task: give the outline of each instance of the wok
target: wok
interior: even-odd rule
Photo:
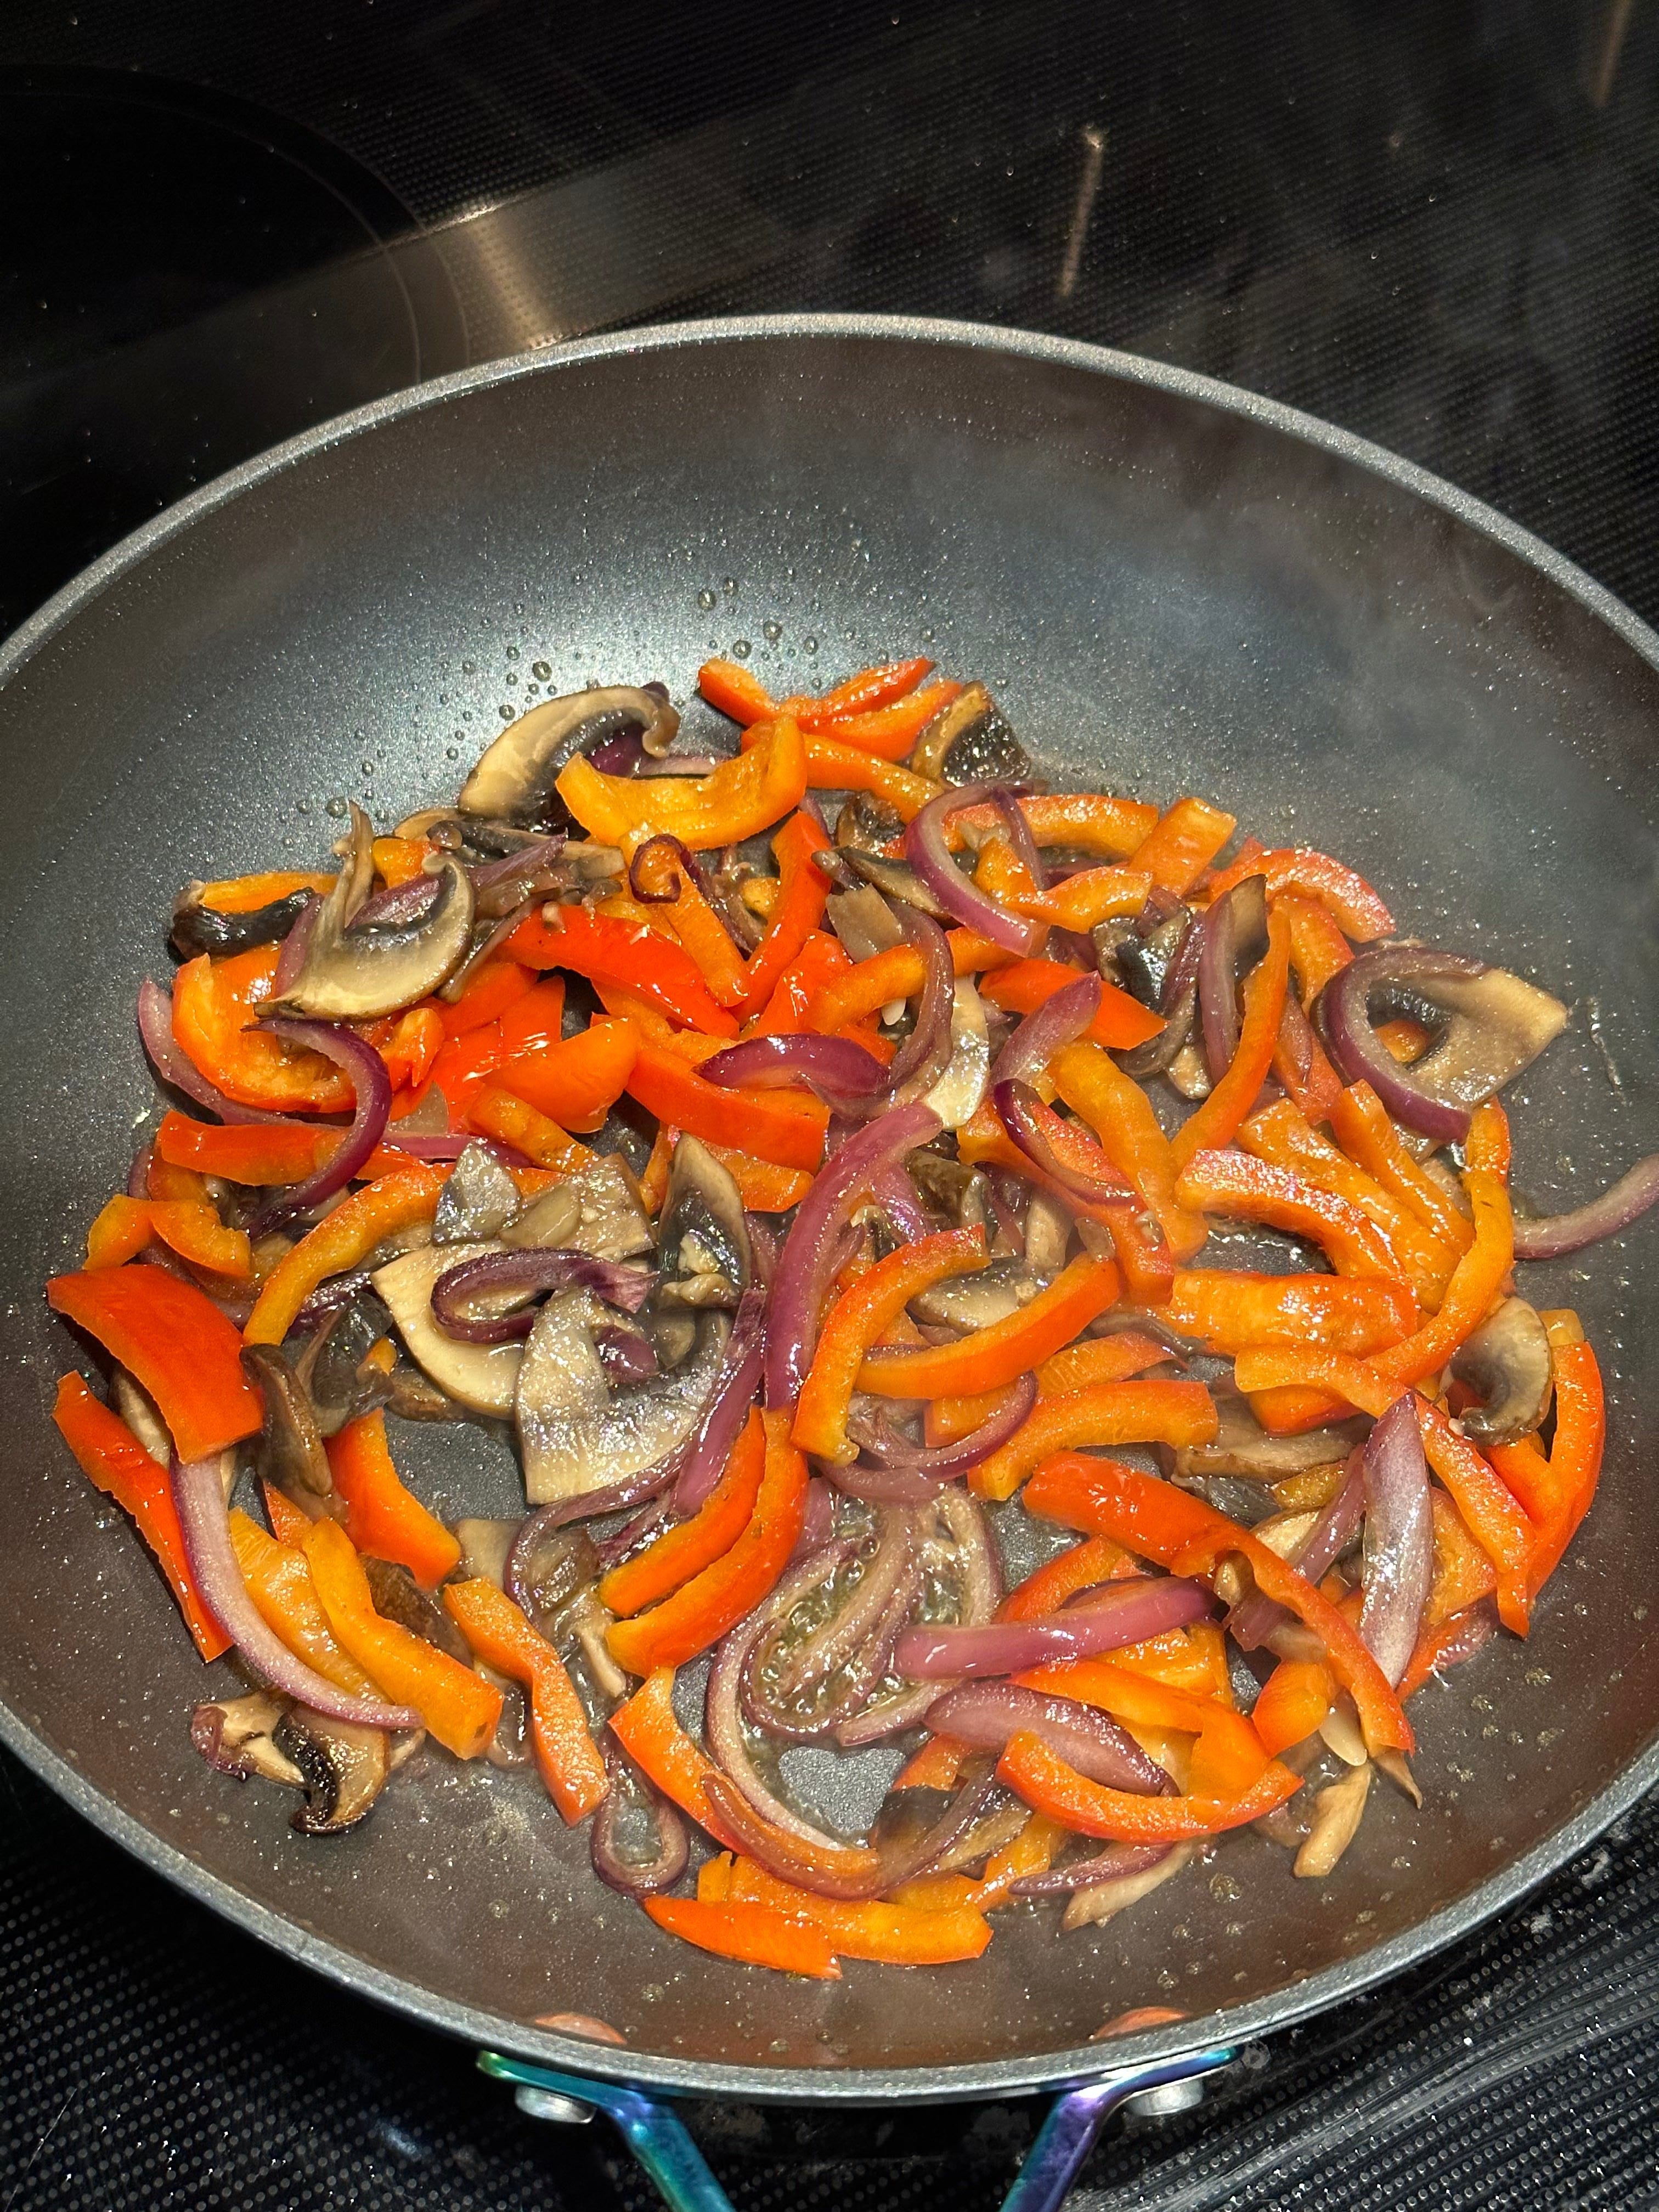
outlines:
[[[185,1722],[204,1680],[160,1581],[61,1449],[46,1419],[53,1379],[74,1354],[40,1295],[124,1170],[151,1087],[131,1023],[137,983],[165,969],[161,918],[189,876],[316,861],[342,793],[388,820],[444,795],[524,690],[664,677],[683,695],[699,659],[744,637],[788,690],[923,645],[951,672],[984,677],[1057,781],[1221,802],[1267,842],[1328,845],[1380,884],[1407,933],[1504,960],[1575,1004],[1573,1025],[1521,1087],[1516,1182],[1545,1210],[1588,1194],[1654,1144],[1659,1062],[1654,840],[1659,638],[1559,556],[1474,501],[1354,437],[1181,370],[1041,337],[884,319],[789,318],[638,331],[477,369],[397,396],[288,443],[156,518],[50,603],[0,657],[0,746],[12,830],[0,904],[9,1066],[0,1103],[7,1540],[0,1557],[0,1735],[106,1833],[245,1929],[358,1990],[496,2053],[495,2070],[611,2106],[681,2202],[720,2202],[655,2092],[753,2099],[934,2100],[1093,2084],[1059,2105],[1020,2201],[1050,2203],[1115,2098],[1216,2063],[1233,2045],[1328,2007],[1464,1935],[1579,1850],[1658,1776],[1659,1653],[1650,1620],[1650,1427],[1659,1397],[1649,1236],[1536,1276],[1538,1302],[1577,1304],[1608,1369],[1610,1438],[1600,1500],[1524,1646],[1505,1637],[1419,1703],[1423,1810],[1385,1788],[1334,1876],[1297,1882],[1284,1852],[1250,1835],[1104,1928],[1060,1941],[1050,1909],[1006,1917],[981,1962],[912,1974],[849,1962],[840,1984],[808,1984],[693,1954],[601,1887],[531,1781],[428,1756],[357,1831],[319,1842],[293,1835],[270,1793],[235,1791],[191,1751]],[[403,1430],[427,1494],[449,1512],[522,1510],[514,1466],[472,1431]],[[1186,2015],[1157,2032],[1091,2042],[1109,2017],[1153,2004]],[[613,2047],[535,2024],[566,2012],[598,2016],[626,2039]]]

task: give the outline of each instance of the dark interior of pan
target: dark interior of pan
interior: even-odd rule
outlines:
[[[758,2094],[950,2094],[1075,2074],[1104,2021],[1144,2005],[1187,2015],[1163,2040],[1191,2042],[1219,2008],[1257,2027],[1332,1997],[1498,1906],[1637,1791],[1659,1708],[1650,1436],[1659,1394],[1650,1235],[1536,1275],[1538,1302],[1579,1307],[1608,1371],[1611,1435],[1600,1501],[1525,1645],[1507,1638],[1417,1702],[1424,1808],[1382,1787],[1355,1847],[1327,1881],[1296,1881],[1282,1850],[1246,1834],[1107,1927],[1060,1939],[1054,1905],[1005,1915],[982,1961],[920,1973],[853,1964],[820,1985],[711,1960],[665,1937],[589,1875],[586,1835],[566,1832],[533,1780],[425,1753],[359,1831],[316,1841],[289,1832],[282,1794],[210,1773],[185,1732],[204,1678],[140,1548],[75,1470],[47,1422],[53,1381],[76,1352],[41,1303],[42,1278],[75,1262],[90,1212],[122,1176],[151,1091],[131,1020],[137,981],[166,970],[162,917],[185,878],[319,861],[347,795],[386,822],[438,798],[530,690],[663,677],[682,699],[710,650],[740,652],[785,690],[911,649],[988,681],[1055,778],[1166,800],[1194,790],[1220,801],[1267,843],[1328,846],[1383,888],[1405,933],[1504,960],[1572,1002],[1571,1027],[1512,1096],[1518,1189],[1544,1209],[1587,1194],[1655,1142],[1659,1072],[1653,763],[1659,700],[1650,635],[1532,541],[1369,448],[1193,378],[1049,341],[832,320],[610,340],[396,400],[226,480],[127,544],[15,643],[0,699],[9,849],[0,897],[8,1068],[0,1089],[5,1543],[0,1556],[0,1686],[9,1738],[112,1832],[289,1952],[458,2032],[568,2063],[583,2050],[532,2025],[566,2012],[611,2022],[628,2046],[586,2057],[636,2078]],[[444,1512],[520,1510],[510,1455],[480,1431],[399,1431],[419,1484]]]

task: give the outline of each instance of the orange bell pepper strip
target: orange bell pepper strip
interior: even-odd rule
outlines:
[[[715,1955],[823,1980],[841,1978],[841,1972],[828,1937],[815,1925],[756,1903],[711,1904],[699,1899],[654,1895],[641,1899],[647,1914],[661,1928]]]
[[[1305,1741],[1319,1729],[1336,1703],[1337,1686],[1330,1671],[1322,1662],[1282,1659],[1263,1686],[1252,1710],[1251,1722],[1265,1750],[1273,1757]]]
[[[1060,844],[1113,860],[1129,860],[1157,827],[1159,814],[1154,806],[1105,793],[1083,793],[1028,796],[1018,801],[1036,842],[1040,846]],[[957,811],[950,818],[946,841],[952,850],[994,835],[1006,834],[1002,817],[993,804],[986,802]]]
[[[240,1281],[252,1275],[252,1248],[247,1231],[228,1228],[210,1203],[195,1200],[136,1200],[120,1194],[108,1200],[88,1231],[86,1265],[89,1270],[123,1265],[155,1237],[193,1264]]]
[[[265,1279],[243,1334],[246,1343],[281,1344],[307,1298],[325,1279],[358,1266],[393,1231],[433,1217],[443,1180],[423,1164],[412,1161],[352,1194],[295,1244]]]
[[[155,1401],[182,1462],[205,1459],[256,1432],[263,1425],[263,1400],[241,1370],[240,1338],[234,1326],[203,1291],[159,1267],[138,1265],[57,1276],[46,1284],[50,1307],[93,1335],[118,1364],[128,1370]]]
[[[829,1112],[815,1100],[795,1099],[784,1091],[726,1088],[709,1083],[678,1055],[641,1036],[635,1065],[626,1083],[627,1092],[664,1122],[713,1143],[740,1139],[743,1149],[778,1166],[812,1172],[822,1164]]]
[[[903,763],[923,731],[934,716],[959,696],[963,687],[959,682],[942,679],[883,706],[856,714],[828,714],[822,704],[799,709],[800,726],[810,738],[824,737],[872,754],[890,763]]]
[[[598,1586],[600,1602],[612,1613],[620,1617],[635,1614],[661,1600],[729,1552],[752,1518],[765,1468],[767,1439],[758,1409],[755,1408],[736,1442],[717,1485],[696,1514],[668,1528],[641,1552],[611,1570]]]
[[[526,1101],[567,1130],[589,1134],[599,1128],[632,1073],[638,1050],[637,1036],[626,1021],[605,1020],[592,1022],[586,1030],[504,1061],[495,1073],[495,1084]]]
[[[793,716],[781,713],[776,720],[746,732],[744,750],[703,776],[641,778],[605,775],[579,753],[571,759],[555,786],[572,815],[595,840],[626,849],[641,839],[659,834],[675,835],[691,850],[702,851],[737,843],[772,827],[798,806],[808,786],[807,744]]]
[[[716,1841],[729,1850],[741,1850],[741,1844],[708,1796],[708,1785],[720,1771],[680,1725],[672,1704],[675,1669],[666,1665],[655,1668],[633,1696],[610,1715],[609,1726],[634,1762],[656,1787]]]
[[[1493,1448],[1491,1458],[1538,1527],[1528,1577],[1534,1593],[1555,1570],[1593,1500],[1601,1473],[1606,1432],[1604,1390],[1598,1363],[1574,1312],[1557,1310],[1542,1316],[1549,1335],[1555,1391],[1555,1431],[1548,1458],[1528,1443]]]
[[[530,987],[498,1013],[499,1032],[505,1058],[512,1059],[562,1041],[566,990],[564,977],[556,971],[540,977],[528,976]]]
[[[501,1692],[468,1667],[377,1612],[357,1553],[339,1523],[325,1516],[310,1524],[301,1545],[331,1633],[387,1698],[416,1709],[429,1732],[459,1759],[470,1759],[481,1754],[493,1739],[502,1706]]]
[[[150,1201],[118,1194],[107,1200],[88,1229],[84,1264],[88,1272],[122,1266],[144,1249],[154,1235]]]
[[[268,1481],[262,1481],[261,1491],[271,1534],[278,1543],[294,1548],[298,1548],[312,1517],[283,1492]]]
[[[432,1005],[419,1005],[387,1021],[387,1036],[371,1037],[385,1062],[394,1091],[415,1091],[423,1085],[446,1041],[446,1032],[439,1010]]]
[[[1396,1696],[1352,1625],[1329,1601],[1251,1533],[1169,1483],[1113,1462],[1067,1455],[1050,1462],[1027,1484],[1024,1501],[1029,1512],[1110,1537],[1140,1556],[1155,1559],[1178,1573],[1212,1573],[1217,1562],[1228,1552],[1243,1554],[1263,1593],[1294,1613],[1325,1644],[1328,1661],[1339,1682],[1353,1696],[1368,1745],[1410,1751],[1414,1737]]]
[[[1413,1209],[1329,1142],[1289,1101],[1281,1101],[1252,1116],[1239,1128],[1237,1141],[1243,1150],[1297,1176],[1304,1183],[1345,1201],[1371,1222],[1396,1257],[1393,1273],[1410,1282],[1420,1302],[1432,1306],[1439,1303],[1458,1253],[1470,1241],[1467,1231],[1460,1244],[1447,1244],[1424,1225]]]
[[[1176,1188],[1182,1203],[1207,1213],[1259,1223],[1305,1237],[1320,1246],[1339,1274],[1396,1284],[1401,1273],[1399,1260],[1381,1231],[1351,1201],[1307,1182],[1286,1168],[1230,1150],[1199,1152],[1187,1162]]]
[[[912,998],[921,990],[927,972],[921,953],[907,945],[892,947],[852,965],[817,995],[810,1010],[807,1027],[823,1033],[844,1032],[891,1002]],[[973,974],[1008,964],[1013,957],[980,935],[963,928],[946,932],[955,975]]]
[[[816,728],[845,717],[860,715],[886,707],[914,692],[935,665],[929,658],[914,657],[899,661],[872,665],[836,684],[816,701],[805,703],[801,709],[802,727]]]
[[[809,789],[867,791],[891,805],[903,821],[908,822],[945,787],[861,747],[822,733],[804,736],[805,783]],[[748,747],[756,732],[745,732],[742,743]]]
[[[187,1200],[197,1202],[210,1202],[206,1176],[199,1171],[164,1160],[155,1150],[153,1142],[145,1177],[147,1191],[151,1198],[166,1201]]]
[[[933,1447],[957,1441],[981,1426],[1001,1410],[1017,1386],[1010,1385],[994,1390],[964,1395],[951,1395],[927,1401],[923,1408],[925,1443]],[[918,1331],[915,1340],[921,1340]]]
[[[1171,1139],[1171,1152],[1178,1169],[1200,1152],[1229,1144],[1250,1110],[1270,1070],[1285,1006],[1288,979],[1289,937],[1286,925],[1270,914],[1268,949],[1243,986],[1240,1043],[1227,1070]]]
[[[392,887],[411,880],[422,872],[423,865],[434,848],[427,839],[385,836],[373,840],[373,856],[374,871],[386,887]]]
[[[969,1747],[951,1738],[931,1735],[895,1777],[893,1789],[925,1788],[948,1791],[955,1784]]]
[[[401,1113],[411,1111],[434,1091],[440,1092],[449,1110],[452,1126],[465,1126],[472,1098],[491,1079],[506,1055],[499,1017],[447,1040],[434,1056],[426,1079],[407,1102],[399,1101]]]
[[[1152,887],[1151,875],[1127,866],[1109,863],[1082,871],[1044,892],[1032,891],[1019,901],[1020,909],[1031,918],[1085,934],[1103,921],[1139,914]]]
[[[1496,1571],[1490,1559],[1473,1540],[1449,1496],[1437,1486],[1429,1492],[1433,1528],[1435,1564],[1433,1578],[1423,1613],[1423,1627],[1433,1628],[1496,1590]]]
[[[1159,1732],[1191,1733],[1196,1738],[1189,1756],[1186,1790],[1191,1796],[1230,1800],[1243,1796],[1258,1784],[1270,1758],[1251,1723],[1231,1705],[1149,1677],[1107,1656],[1042,1667],[1015,1676],[1020,1685],[1071,1698],[1108,1711],[1130,1727]]]
[[[1121,1285],[1118,1270],[1112,1261],[1082,1256],[1072,1261],[1054,1281],[1016,1314],[951,1343],[914,1352],[871,1354],[860,1369],[858,1388],[886,1397],[926,1399],[997,1388],[1036,1368],[1080,1334],[1085,1327],[1116,1301]]]
[[[785,1212],[799,1204],[811,1188],[812,1176],[801,1170],[784,1167],[735,1147],[709,1142],[708,1150],[732,1176],[745,1210],[755,1212]]]
[[[997,1620],[1024,1621],[1040,1619],[1057,1611],[1067,1600],[1082,1589],[1141,1572],[1139,1566],[1121,1547],[1107,1537],[1092,1536],[1072,1546],[1047,1562],[1006,1594],[997,1608]]]
[[[168,1469],[151,1456],[118,1414],[95,1397],[79,1374],[69,1374],[59,1380],[52,1418],[88,1479],[129,1514],[158,1563],[202,1658],[211,1662],[230,1648],[230,1642],[204,1601],[191,1570],[173,1498]]]
[[[514,1146],[538,1166],[562,1176],[574,1175],[592,1164],[597,1156],[548,1115],[501,1085],[491,1083],[477,1091],[466,1110],[467,1123],[475,1130]]]
[[[648,840],[636,848],[635,866],[643,859],[645,887],[657,891],[662,902],[627,916],[653,927],[666,927],[693,961],[716,1002],[730,1010],[743,1006],[745,994],[744,957],[726,926],[703,896],[701,887],[674,852]],[[606,901],[605,910],[619,911],[621,902]]]
[[[994,1499],[1009,1498],[1033,1469],[1057,1453],[1088,1448],[1157,1442],[1182,1449],[1211,1442],[1218,1428],[1216,1407],[1206,1385],[1194,1381],[1155,1381],[1105,1382],[1042,1399],[1010,1442],[969,1471],[969,1485],[978,1495]]]
[[[1208,1230],[1200,1215],[1176,1200],[1176,1161],[1146,1091],[1098,1047],[1082,1042],[1066,1047],[1051,1060],[1048,1071],[1060,1097],[1093,1130],[1110,1164],[1128,1182],[1158,1218],[1171,1252],[1178,1262],[1190,1260],[1205,1243]]]
[[[1095,1384],[1128,1379],[1149,1368],[1171,1360],[1170,1346],[1139,1331],[1127,1328],[1107,1336],[1088,1339],[1053,1355],[1038,1370],[1039,1393],[1045,1397]]]
[[[1438,1408],[1413,1391],[1413,1403],[1429,1462],[1455,1504],[1471,1534],[1492,1561],[1498,1575],[1498,1602],[1502,1620],[1517,1634],[1526,1634],[1528,1614],[1528,1570],[1536,1532],[1503,1479]],[[1322,1389],[1376,1419],[1411,1387],[1382,1376],[1371,1364],[1315,1347],[1259,1349],[1240,1355],[1234,1368],[1238,1388],[1248,1395],[1291,1384]]]
[[[799,958],[809,939],[820,927],[830,887],[829,879],[816,865],[812,855],[825,844],[824,833],[809,816],[802,812],[793,817],[772,839],[772,849],[779,868],[779,890],[764,937],[748,958],[743,971],[740,1011],[751,1015],[768,1006],[782,976]]]
[[[1424,1229],[1455,1253],[1466,1249],[1474,1235],[1471,1222],[1407,1149],[1395,1125],[1369,1083],[1361,1082],[1343,1091],[1330,1108],[1329,1121],[1334,1136],[1355,1164],[1414,1215]]]
[[[228,1097],[245,1106],[284,1111],[329,1112],[351,1109],[355,1097],[351,1084],[331,1062],[309,1048],[291,1046],[272,1033],[253,1027],[261,1006],[270,995],[280,948],[270,944],[217,961],[204,954],[183,964],[173,981],[173,1032],[175,1042],[200,1073]]]
[[[799,1535],[806,1500],[808,1471],[804,1456],[789,1443],[787,1414],[761,1414],[765,1430],[765,1467],[750,1520],[729,1552],[696,1574],[661,1603],[633,1619],[614,1622],[606,1632],[607,1644],[618,1665],[635,1674],[648,1675],[659,1667],[677,1665],[708,1648],[756,1607],[777,1582]]]
[[[492,957],[472,973],[457,1000],[441,1002],[435,1009],[446,1038],[450,1040],[502,1016],[535,988],[535,975],[524,965],[511,957]]]
[[[336,1686],[350,1694],[371,1698],[378,1694],[369,1677],[336,1640],[330,1629],[298,1539],[311,1524],[295,1507],[300,1522],[296,1538],[290,1540],[270,1535],[238,1508],[228,1514],[231,1540],[239,1571],[261,1617],[284,1646]]]
[[[198,895],[200,904],[219,913],[235,914],[251,913],[307,890],[323,896],[333,888],[335,878],[331,874],[284,872],[263,872],[234,878],[216,880],[203,884]]]
[[[582,907],[557,907],[550,910],[560,918],[556,927],[543,915],[527,917],[508,940],[509,951],[530,967],[562,969],[583,975],[597,986],[611,986],[639,996],[677,1025],[719,1037],[735,1037],[738,1025],[729,1010],[716,1003],[697,964],[684,949],[651,929]],[[674,782],[675,779],[649,779],[641,787]]]
[[[1184,898],[1228,841],[1237,825],[1236,817],[1190,795],[1176,802],[1131,858],[1132,867],[1147,872],[1160,886]]]
[[[846,1432],[851,1400],[865,1358],[915,1296],[946,1278],[980,1272],[988,1259],[981,1228],[929,1235],[913,1245],[901,1246],[870,1269],[835,1302],[824,1317],[811,1364],[796,1405],[791,1437],[798,1449],[833,1463],[848,1464],[858,1455]]]
[[[530,1693],[532,1751],[544,1783],[566,1823],[572,1826],[592,1811],[607,1793],[608,1779],[603,1759],[591,1735],[579,1696],[556,1650],[535,1630],[517,1604],[488,1578],[478,1577],[446,1585],[442,1601],[478,1659],[524,1686]]]
[[[1054,960],[1019,959],[995,969],[982,985],[984,996],[1003,1010],[1025,1014],[1034,1012],[1057,992],[1079,981],[1079,971]],[[1160,1033],[1164,1027],[1164,1019],[1115,985],[1102,981],[1100,1007],[1084,1035],[1110,1049],[1131,1049]]]
[[[1400,1349],[1417,1318],[1415,1303],[1404,1284],[1385,1279],[1356,1279],[1310,1273],[1282,1276],[1227,1270],[1177,1271],[1163,1317],[1184,1335],[1203,1340],[1207,1349],[1224,1357],[1261,1344],[1316,1342],[1342,1352],[1382,1356],[1377,1347]]]
[[[1307,848],[1279,848],[1239,860],[1214,877],[1209,887],[1212,902],[1251,873],[1265,877],[1270,906],[1287,894],[1318,903],[1334,918],[1350,939],[1363,943],[1392,934],[1395,926],[1389,909],[1365,879],[1328,856]]]
[[[1301,1002],[1305,1012],[1311,1012],[1315,1001],[1332,977],[1351,963],[1354,953],[1336,922],[1321,904],[1291,894],[1275,896],[1274,908],[1284,915],[1291,935],[1291,964],[1298,982]]]
[[[890,1902],[841,1902],[785,1881],[741,1855],[733,1863],[727,1884],[726,1902],[762,1905],[818,1931],[839,1955],[900,1966],[937,1966],[978,1957],[990,1942],[993,1929],[978,1910],[930,1911]]]
[[[745,726],[773,720],[779,708],[755,673],[743,664],[716,657],[707,661],[698,669],[698,689],[707,702],[720,713]]]
[[[810,932],[798,953],[781,971],[763,1008],[749,1024],[744,1034],[793,1034],[809,1027],[808,1015],[819,994],[844,975],[854,964],[837,939],[818,927]]]
[[[459,1540],[402,1484],[387,1444],[384,1413],[378,1409],[346,1423],[325,1444],[335,1488],[347,1504],[346,1532],[358,1552],[405,1565],[422,1589],[432,1590],[453,1571],[461,1556]]]
[[[1474,1217],[1474,1239],[1458,1261],[1437,1313],[1405,1340],[1369,1355],[1377,1372],[1397,1382],[1416,1382],[1440,1370],[1492,1310],[1512,1272],[1514,1259],[1512,1215],[1504,1176],[1480,1163],[1488,1155],[1487,1141],[1504,1110],[1493,1101],[1475,1109],[1468,1139],[1468,1165],[1462,1178]],[[1334,1348],[1364,1352],[1367,1347],[1354,1345]]]
[[[1268,1763],[1252,1788],[1237,1798],[1221,1800],[1196,1796],[1146,1796],[1107,1788],[1085,1778],[1035,1735],[1020,1732],[1010,1739],[999,1761],[997,1777],[1029,1804],[1069,1829],[1089,1835],[1139,1844],[1169,1844],[1210,1836],[1254,1821],[1287,1802],[1302,1786],[1302,1778],[1275,1761]]]

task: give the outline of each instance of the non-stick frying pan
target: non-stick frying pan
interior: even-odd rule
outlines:
[[[8,1065],[0,1095],[6,1541],[0,1559],[0,1734],[101,1828],[240,1924],[347,1984],[612,2105],[658,2160],[680,2157],[644,2091],[843,2100],[976,2096],[1110,2080],[1060,2106],[1024,2201],[1047,2203],[1112,2097],[1343,1998],[1467,1932],[1575,1852],[1659,1775],[1649,1437],[1659,1400],[1649,1233],[1540,1276],[1540,1302],[1577,1305],[1608,1370],[1611,1434],[1600,1500],[1524,1646],[1506,1637],[1419,1701],[1421,1812],[1387,1789],[1328,1881],[1294,1881],[1285,1853],[1249,1835],[1103,1929],[1060,1939],[1050,1908],[1005,1917],[981,1962],[912,1973],[850,1963],[840,1984],[809,1984],[693,1954],[601,1887],[532,1781],[428,1755],[356,1832],[319,1841],[293,1835],[272,1793],[236,1790],[200,1762],[185,1726],[204,1678],[146,1558],[74,1469],[46,1419],[53,1379],[74,1356],[39,1286],[74,1260],[90,1208],[123,1170],[152,1091],[131,1023],[137,981],[165,969],[161,917],[185,878],[317,860],[348,794],[386,820],[441,798],[526,690],[663,677],[683,696],[700,659],[748,639],[758,672],[800,689],[888,651],[927,648],[951,672],[984,677],[1057,779],[1167,799],[1203,792],[1270,842],[1328,845],[1385,888],[1404,931],[1511,964],[1574,1004],[1572,1026],[1519,1087],[1516,1183],[1545,1209],[1589,1194],[1655,1142],[1659,1094],[1659,968],[1654,962],[1659,638],[1559,557],[1480,505],[1358,440],[1180,370],[1048,339],[942,325],[833,318],[732,322],[611,337],[422,386],[292,442],[162,514],[57,598],[0,659],[0,744],[9,831],[0,906]],[[449,1512],[520,1510],[509,1455],[465,1429],[403,1431],[428,1494]],[[1185,2015],[1157,2033],[1091,2042],[1109,2018],[1154,2004]],[[571,2012],[611,2022],[623,2043],[591,2043],[535,2024]]]

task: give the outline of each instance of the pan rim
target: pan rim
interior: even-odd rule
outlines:
[[[46,1785],[142,1863],[265,1945],[415,2022],[550,2067],[675,2094],[767,2102],[926,2103],[1032,2094],[1221,2044],[1236,2045],[1292,2025],[1359,1994],[1467,1936],[1515,1904],[1589,1845],[1659,1780],[1659,1740],[1650,1744],[1570,1820],[1466,1895],[1361,1955],[1249,2002],[1112,2043],[945,2066],[807,2069],[682,2059],[563,2037],[442,1997],[309,1931],[202,1867],[93,1785],[0,1700],[0,1740]],[[1369,440],[1294,408],[1188,369],[1079,341],[957,320],[870,314],[805,313],[737,317],[659,325],[574,341],[479,365],[395,392],[313,427],[240,465],[156,514],[66,584],[0,646],[1,689],[77,613],[192,524],[289,467],[378,428],[458,398],[592,360],[694,346],[805,338],[875,341],[987,352],[1088,372],[1199,403],[1288,435],[1379,477],[1503,545],[1612,629],[1638,656],[1659,671],[1659,633],[1568,558],[1481,500]]]

